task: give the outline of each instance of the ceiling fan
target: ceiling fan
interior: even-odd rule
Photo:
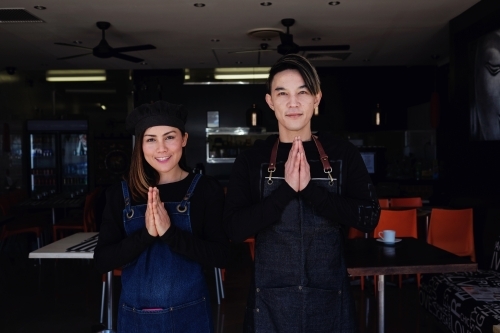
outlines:
[[[133,46],[125,47],[114,48],[109,45],[105,38],[105,31],[112,25],[108,22],[101,21],[96,23],[97,27],[102,30],[102,39],[96,47],[92,48],[82,46],[73,44],[65,43],[54,43],[57,45],[76,47],[85,49],[92,50],[92,52],[71,56],[66,57],[58,58],[58,60],[62,60],[74,58],[92,54],[97,57],[102,58],[108,58],[113,57],[137,63],[144,61],[144,59],[139,58],[123,54],[120,52],[126,52],[147,50],[156,49],[156,47],[150,44]]]
[[[270,49],[268,43],[261,43],[259,49],[230,52],[228,53],[248,53],[252,52],[273,51],[277,51],[279,54],[284,55],[292,53],[298,53],[302,51],[345,51],[350,49],[350,45],[327,45],[305,46],[299,46],[293,42],[293,35],[289,31],[290,27],[294,25],[295,19],[291,18],[281,19],[281,23],[287,28],[286,34],[280,31],[279,33],[281,44],[275,49]]]
[[[350,49],[350,45],[329,45],[307,46],[299,46],[293,42],[293,35],[289,34],[289,29],[295,22],[295,20],[291,18],[281,19],[281,23],[287,28],[287,32],[285,33],[280,32],[280,36],[281,44],[277,48],[278,53],[284,55],[292,53],[297,53],[301,51],[344,51]]]

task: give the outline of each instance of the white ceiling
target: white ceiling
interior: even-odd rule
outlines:
[[[260,28],[268,28],[286,30],[281,24],[282,18],[293,18],[297,20],[290,30],[296,44],[301,46],[312,45],[350,44],[351,55],[342,62],[326,61],[316,61],[316,66],[372,66],[399,65],[406,66],[435,64],[436,60],[431,59],[431,55],[438,54],[441,62],[446,61],[449,47],[448,22],[480,0],[341,0],[339,6],[330,6],[327,0],[270,0],[271,6],[260,6],[262,0],[45,0],[0,0],[0,8],[22,8],[41,19],[45,23],[0,23],[0,69],[11,66],[24,70],[44,70],[50,68],[156,69],[270,66],[280,55],[276,52],[261,52],[258,64],[258,53],[233,54],[228,52],[257,49],[263,40],[247,35],[249,31]],[[106,31],[106,40],[113,47],[153,44],[158,49],[125,54],[145,59],[147,66],[114,58],[102,59],[89,55],[68,60],[57,60],[57,58],[86,53],[85,49],[56,45],[55,42],[71,43],[75,40],[82,40],[82,46],[95,47],[101,39],[101,31],[94,25],[98,21],[109,21],[112,27]],[[273,49],[281,42],[276,34],[268,43]],[[198,1],[207,5],[200,8],[193,5]],[[45,6],[46,10],[36,10],[35,5]],[[312,41],[319,36],[321,41]]]

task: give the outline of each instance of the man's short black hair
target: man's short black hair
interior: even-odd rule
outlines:
[[[289,54],[283,56],[271,67],[267,81],[267,93],[271,95],[272,83],[275,75],[280,72],[290,69],[298,71],[302,77],[307,88],[311,94],[316,95],[321,92],[320,81],[317,73],[315,69],[309,61],[304,57],[297,54]]]

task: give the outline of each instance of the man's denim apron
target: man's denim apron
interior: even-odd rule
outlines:
[[[118,324],[118,332],[143,333],[175,332],[184,333],[214,332],[207,289],[201,265],[174,252],[162,240],[157,240],[134,261],[123,267],[121,279],[122,283],[122,290],[119,303]],[[172,224],[186,231],[192,232],[190,220],[190,204],[189,200],[201,175],[196,175],[191,184],[186,195],[181,202],[166,202],[165,206]],[[146,205],[131,206],[127,183],[122,181],[122,188],[125,201],[125,208],[123,212],[123,219],[126,233],[129,235],[144,228]]]
[[[298,333],[355,332],[354,305],[350,296],[350,285],[344,260],[343,241],[339,225],[318,215],[310,204],[298,196],[286,206],[279,222],[258,233],[256,237],[255,276],[255,305],[253,309],[254,325],[254,332],[263,333],[279,332],[284,333]],[[327,177],[310,179],[314,184],[325,188],[330,192],[338,193],[340,189],[339,181],[341,177],[342,162],[330,160],[333,179]],[[267,197],[284,182],[284,178],[266,177],[262,173],[261,180],[263,197]],[[309,161],[311,169],[321,167],[321,161]],[[283,162],[276,166],[284,169]]]

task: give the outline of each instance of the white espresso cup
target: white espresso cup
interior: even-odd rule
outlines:
[[[384,230],[380,232],[379,231],[378,236],[386,243],[394,243],[395,241],[396,232],[393,230]]]

